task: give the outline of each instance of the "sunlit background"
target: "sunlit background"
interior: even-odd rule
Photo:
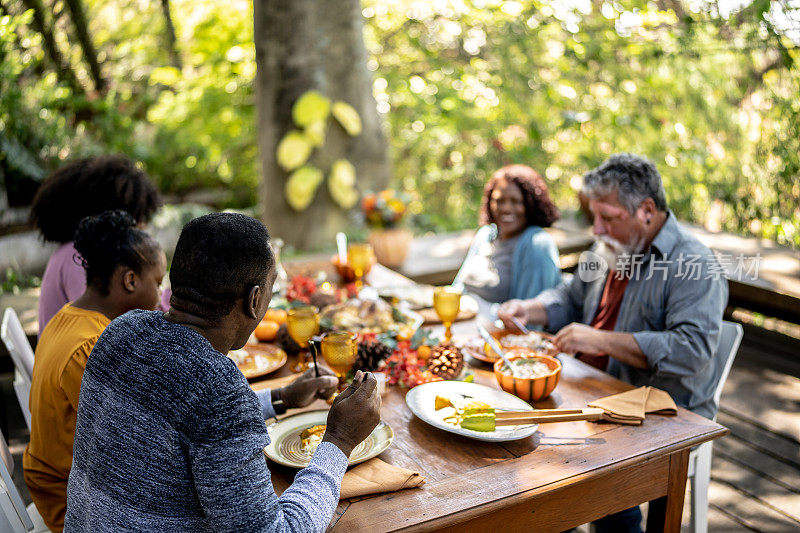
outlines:
[[[483,183],[495,168],[510,162],[528,163],[545,176],[560,207],[575,210],[582,174],[614,152],[629,151],[650,156],[664,176],[670,204],[680,218],[720,230],[763,237],[800,248],[800,52],[800,1],[719,2],[563,0],[547,2],[423,0],[364,0],[362,12],[377,109],[385,121],[393,165],[393,187],[417,193],[413,226],[416,232],[474,227]],[[83,0],[100,70],[93,74],[63,1],[3,0],[0,31],[0,132],[9,202],[23,202],[35,183],[65,158],[120,150],[141,161],[165,194],[175,200],[208,188],[217,207],[246,207],[257,203],[259,175],[254,94],[255,60],[252,2]],[[57,67],[47,49],[47,40],[30,8],[44,6],[46,26],[63,54]],[[165,22],[165,5],[170,9],[175,41]]]

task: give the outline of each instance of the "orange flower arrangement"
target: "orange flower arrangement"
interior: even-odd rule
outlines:
[[[362,208],[367,224],[374,228],[392,228],[398,225],[406,213],[412,197],[407,193],[397,191],[389,189],[365,195],[362,200]]]

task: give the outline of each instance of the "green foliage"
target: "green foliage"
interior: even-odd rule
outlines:
[[[407,2],[402,10],[389,0],[369,0],[364,11],[378,106],[389,122],[397,185],[419,193],[429,229],[475,227],[482,186],[495,169],[510,163],[528,163],[545,176],[557,203],[563,208],[575,207],[582,175],[614,152],[629,151],[650,156],[663,174],[670,204],[679,217],[726,230],[760,235],[800,247],[800,201],[798,136],[800,80],[795,62],[797,47],[766,22],[762,4],[724,20],[710,12],[690,14],[683,20],[644,1],[602,2],[506,2],[487,0],[467,2]],[[783,58],[774,70],[763,70],[778,54]]]
[[[483,184],[495,169],[509,163],[527,163],[544,174],[561,209],[576,208],[581,175],[614,152],[630,151],[648,155],[663,173],[670,204],[680,218],[800,247],[800,111],[797,33],[787,37],[779,11],[790,4],[756,0],[734,13],[718,13],[716,3],[697,3],[679,16],[642,0],[597,1],[403,0],[364,0],[365,33],[378,108],[388,126],[396,189],[416,192],[416,229],[441,231],[475,226]],[[6,0],[0,13],[0,169],[8,187],[18,177],[37,180],[67,157],[120,151],[140,160],[166,194],[180,194],[202,187],[225,187],[219,207],[237,207],[256,203],[259,170],[254,99],[255,58],[251,1],[175,0],[170,2],[182,67],[171,66],[160,2],[84,0],[90,29],[109,88],[103,95],[93,92],[87,66],[69,32],[69,16],[57,10],[48,13],[59,47],[80,85],[76,90],[60,80],[20,0]],[[345,108],[334,103],[321,120],[312,112],[300,127],[316,148],[324,143],[328,127],[342,127],[352,135],[361,128]]]
[[[41,277],[31,275],[19,272],[16,270],[8,267],[5,272],[4,278],[0,284],[0,295],[7,294],[19,294],[23,289],[39,287],[41,284]]]

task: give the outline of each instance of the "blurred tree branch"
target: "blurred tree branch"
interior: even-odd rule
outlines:
[[[170,60],[171,65],[179,70],[182,69],[182,62],[178,48],[175,28],[173,22],[169,0],[160,0],[161,9],[163,14],[165,27],[164,33],[165,33],[166,44]]]
[[[74,94],[83,94],[84,90],[80,83],[71,66],[64,58],[61,51],[58,46],[52,30],[47,23],[44,6],[41,0],[22,0],[23,5],[28,9],[32,10],[33,15],[31,24],[34,30],[41,35],[45,51],[50,61],[59,80],[69,86]]]
[[[88,65],[91,76],[96,90],[100,93],[104,92],[107,87],[107,82],[103,76],[95,47],[89,34],[86,18],[83,6],[80,0],[64,0],[70,12],[74,30],[81,48],[84,59]]]

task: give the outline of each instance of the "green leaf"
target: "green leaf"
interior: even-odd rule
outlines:
[[[335,118],[350,136],[357,136],[361,134],[362,130],[362,123],[359,114],[353,106],[344,102],[338,101],[333,104],[332,113]]]
[[[181,80],[181,73],[176,67],[157,67],[151,73],[149,79],[149,84],[154,85],[161,84],[170,87],[174,87]]]
[[[345,159],[339,159],[333,163],[328,180],[328,189],[332,198],[338,205],[344,209],[350,209],[357,203],[359,195],[357,191],[354,187],[356,179],[355,167],[350,162]]]
[[[410,340],[412,349],[417,349],[423,345],[431,346],[436,345],[438,341],[433,335],[431,330],[420,328],[414,334]]]
[[[395,337],[390,333],[385,333],[377,335],[376,340],[384,344],[393,350],[396,350],[398,343]]]
[[[323,120],[319,120],[307,125],[304,131],[307,138],[315,147],[319,147],[323,145],[325,141],[327,126],[327,121]]]
[[[302,211],[308,208],[314,197],[316,191],[322,181],[324,176],[322,171],[310,165],[307,165],[300,168],[291,174],[288,179],[285,186],[285,196],[290,206],[297,211]]]
[[[330,99],[326,97],[317,91],[312,90],[303,94],[295,103],[292,109],[292,116],[295,123],[298,127],[304,127],[316,122],[323,121],[327,119],[330,113],[331,104]]]
[[[297,131],[289,131],[283,138],[278,145],[276,154],[278,163],[282,168],[288,171],[294,170],[304,164],[308,159],[313,149],[312,142],[308,139],[304,133]]]

